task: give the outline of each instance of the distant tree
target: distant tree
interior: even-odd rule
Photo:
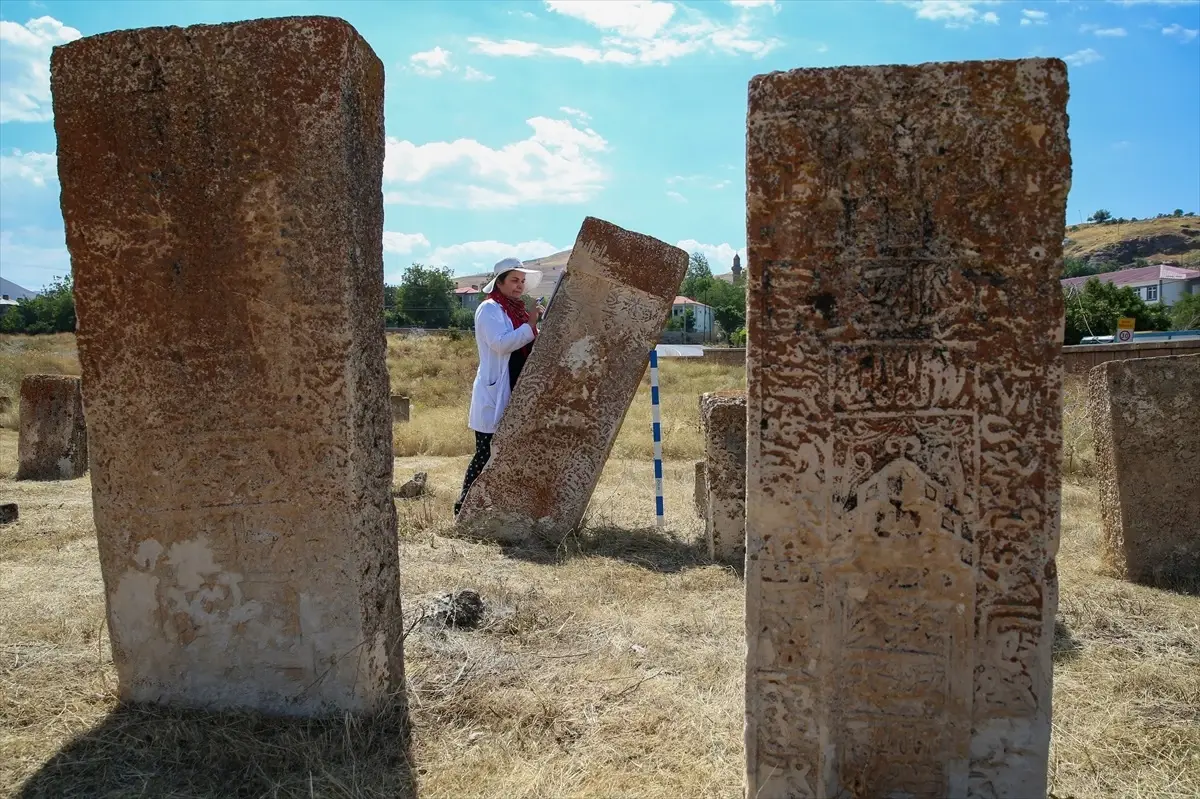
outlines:
[[[719,324],[722,330],[731,335],[737,330],[743,327],[745,323],[745,311],[744,304],[740,307],[729,305],[723,305],[715,307],[713,313],[715,321]]]
[[[1103,223],[1112,218],[1112,214],[1108,211],[1104,209],[1100,209],[1093,213],[1089,219],[1097,223]]]
[[[428,267],[414,262],[404,273],[399,288],[399,309],[402,315],[418,326],[433,328],[444,328],[449,327],[455,304],[455,282],[449,269]]]
[[[1081,258],[1073,256],[1067,256],[1063,258],[1062,277],[1068,278],[1093,275],[1098,273],[1098,268],[1093,266],[1087,261]]]
[[[689,333],[694,332],[695,328],[695,313],[693,308],[689,306],[685,308],[682,318],[683,322],[682,324],[684,332]]]
[[[449,327],[458,330],[474,330],[474,312],[468,308],[457,307],[452,310],[450,318]]]
[[[668,320],[666,327],[666,331],[677,332],[683,330],[683,318],[673,314]]]
[[[1116,331],[1118,318],[1123,317],[1134,317],[1136,330],[1167,330],[1171,328],[1171,320],[1163,306],[1146,304],[1131,287],[1119,287],[1094,277],[1088,279],[1080,291],[1065,290],[1066,319],[1064,343],[1068,345],[1078,344],[1083,337],[1091,335],[1113,335]]]
[[[1182,217],[1184,214],[1183,210],[1179,208],[1178,208],[1174,210],[1173,215],[1175,217]]]
[[[7,333],[44,334],[75,331],[76,323],[72,276],[55,277],[46,289],[36,296],[19,300],[17,306],[12,306],[0,316],[0,332]]]
[[[708,260],[702,253],[697,252],[691,254],[687,271],[681,285],[679,293],[684,296],[701,302],[700,296],[710,291],[715,281]]]
[[[747,336],[745,328],[743,327],[731,333],[729,339],[731,345],[736,347],[741,346],[745,346]]]
[[[1173,329],[1180,330],[1190,330],[1200,328],[1200,293],[1186,295],[1169,308],[1169,312]]]

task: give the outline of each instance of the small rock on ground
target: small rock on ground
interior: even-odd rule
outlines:
[[[428,612],[429,621],[438,626],[462,629],[475,629],[483,618],[486,608],[485,604],[478,592],[472,589],[461,589],[438,596],[433,600]]]
[[[393,496],[403,499],[412,499],[424,496],[427,492],[427,473],[423,472],[415,473],[413,478],[401,486],[393,489]]]
[[[19,511],[17,503],[4,503],[0,505],[0,524],[6,524],[16,522],[19,517]]]

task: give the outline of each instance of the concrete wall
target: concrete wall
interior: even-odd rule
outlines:
[[[1082,375],[1094,367],[1108,361],[1195,354],[1200,353],[1200,339],[1173,341],[1135,342],[1124,344],[1079,345],[1063,347],[1064,366],[1067,374]]]

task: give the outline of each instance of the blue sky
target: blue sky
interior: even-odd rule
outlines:
[[[4,0],[0,16],[0,275],[33,290],[69,270],[58,203],[47,62],[52,45],[116,29],[311,14],[340,16],[358,28],[385,64],[388,149],[384,181],[386,278],[393,282],[412,260],[448,266],[460,274],[482,271],[507,254],[529,259],[571,247],[583,216],[593,215],[708,255],[717,271],[727,271],[735,251],[744,253],[744,130],[747,81],[757,73],[800,67],[1054,56],[1070,63],[1070,131],[1075,169],[1067,220],[1076,223],[1101,206],[1118,215],[1141,217],[1175,209],[1200,210],[1200,4],[1195,0],[972,2],[968,0],[758,0],[546,2],[357,2],[210,0],[201,2]]]

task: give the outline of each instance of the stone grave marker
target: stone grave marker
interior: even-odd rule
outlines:
[[[1059,284],[1066,198],[1070,183],[1066,66],[1056,58],[800,70],[759,75],[750,81],[747,126],[748,340],[746,795],[766,799],[824,797],[1030,797],[1046,795],[1060,502],[1062,293]]]
[[[706,464],[706,498],[704,516],[706,524],[706,539],[709,557],[718,562],[743,563],[745,554],[746,403],[745,390],[702,394],[700,398],[700,416],[704,433]]]
[[[64,219],[75,280],[79,351],[93,460],[94,513],[121,699],[304,715],[379,709],[402,689],[402,639],[395,507],[391,499],[392,451],[382,307],[383,64],[349,23],[331,17],[291,17],[225,24],[123,30],[84,38],[52,51],[51,74]]]
[[[22,380],[20,389],[17,480],[68,480],[82,477],[88,470],[88,439],[81,394],[80,377],[63,375],[27,375]]]
[[[1111,361],[1092,368],[1089,378],[1089,405],[1099,474],[1105,562],[1117,575],[1132,581],[1163,588],[1195,589],[1200,586],[1200,354]]]
[[[492,457],[468,492],[458,518],[461,528],[500,541],[520,541],[537,534],[559,539],[579,526],[631,401],[648,366],[648,357],[665,325],[688,262],[687,252],[653,238],[589,216],[583,223],[550,309],[492,442]]]

